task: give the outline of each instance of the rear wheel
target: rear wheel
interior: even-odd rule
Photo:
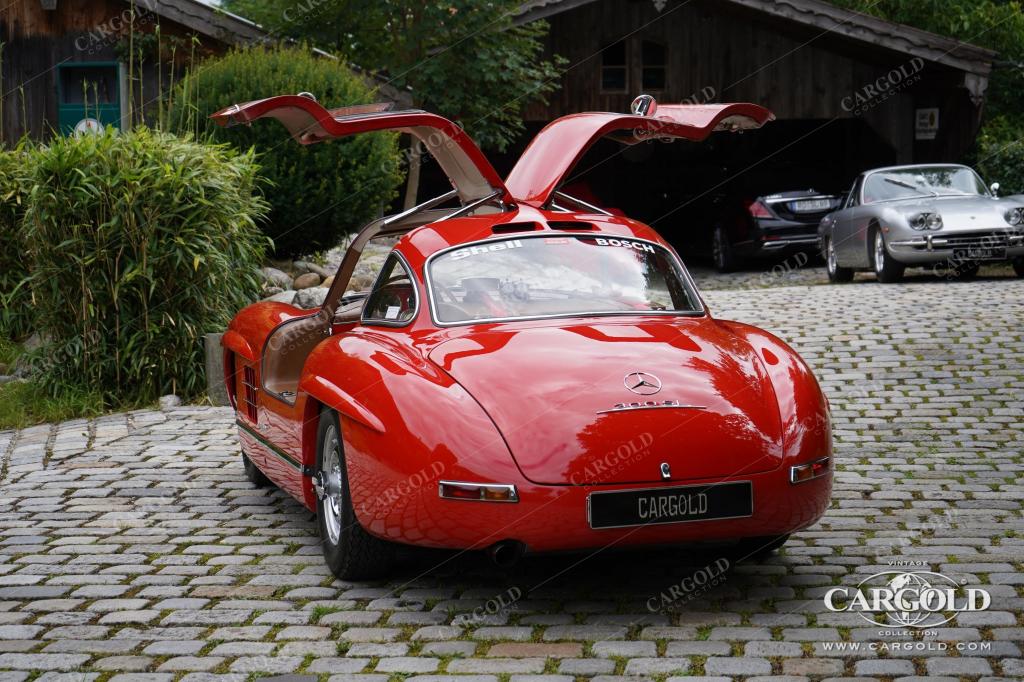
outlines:
[[[254,485],[261,488],[271,486],[272,482],[251,460],[243,451],[242,456],[243,465],[247,479]]]
[[[825,237],[824,252],[827,273],[830,281],[834,283],[844,283],[852,281],[854,276],[854,272],[852,268],[839,267],[834,244],[831,237]]]
[[[870,242],[872,249],[872,262],[874,271],[879,282],[886,283],[895,283],[902,280],[905,270],[905,265],[895,260],[888,252],[881,229],[876,226],[872,231],[872,238]]]
[[[337,415],[332,411],[325,410],[321,413],[318,432],[318,451],[314,487],[317,497],[317,523],[326,564],[338,578],[347,580],[377,577],[387,570],[393,559],[393,546],[367,533],[357,520],[351,499]]]
[[[738,265],[738,261],[725,229],[721,226],[716,226],[714,230],[712,242],[712,252],[715,269],[722,273],[728,273],[734,271]]]
[[[1024,257],[1018,257],[1013,259],[1012,264],[1013,268],[1015,272],[1018,277],[1024,278]]]

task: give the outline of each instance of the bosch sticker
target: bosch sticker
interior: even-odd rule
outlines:
[[[518,248],[522,248],[522,244],[521,240],[512,240],[489,244],[485,244],[468,247],[456,250],[450,256],[450,260],[460,260],[472,256]]]
[[[619,239],[596,238],[595,243],[600,246],[613,246],[629,248],[640,251],[655,253],[655,248],[650,244]]]

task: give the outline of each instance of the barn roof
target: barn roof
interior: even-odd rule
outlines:
[[[723,3],[760,12],[775,18],[814,28],[859,42],[885,48],[987,78],[996,54],[991,50],[926,31],[835,6],[822,0],[715,0]],[[591,3],[596,0],[528,0],[520,6],[517,23],[527,23],[564,12]]]

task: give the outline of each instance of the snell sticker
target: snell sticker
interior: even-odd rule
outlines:
[[[460,260],[472,256],[518,248],[522,248],[522,244],[521,240],[511,240],[498,242],[491,244],[485,244],[463,248],[455,251],[450,255],[450,260]]]

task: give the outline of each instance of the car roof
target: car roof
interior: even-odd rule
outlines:
[[[670,245],[652,228],[640,222],[623,216],[592,213],[555,211],[540,209],[521,204],[517,210],[497,213],[457,218],[430,223],[414,229],[400,239],[396,246],[415,268],[436,252],[461,245],[492,239],[545,235],[549,236],[582,235],[647,240],[672,250]]]

